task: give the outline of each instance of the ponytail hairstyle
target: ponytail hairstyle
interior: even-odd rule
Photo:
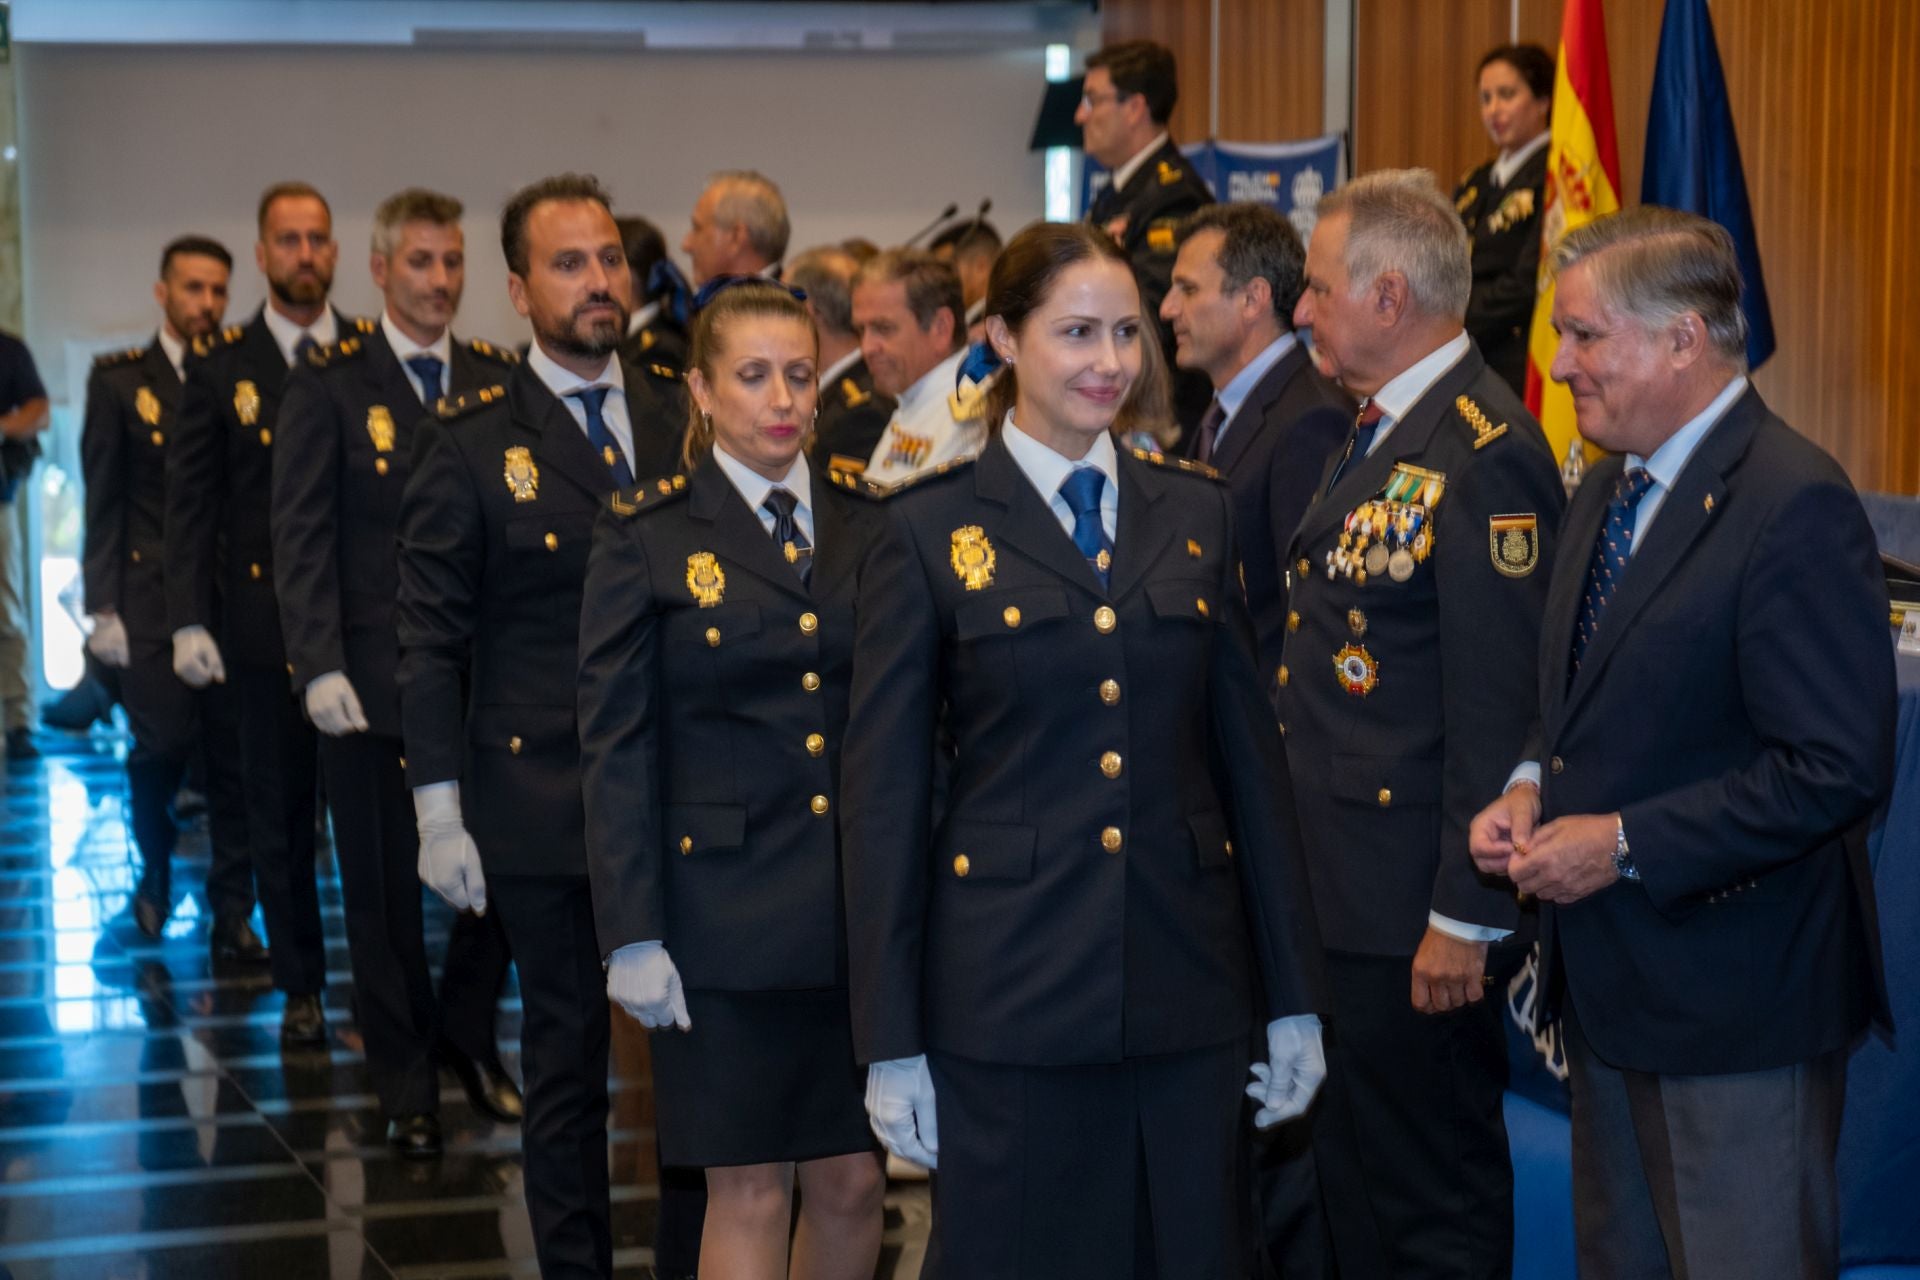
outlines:
[[[1132,272],[1128,259],[1107,232],[1085,223],[1034,222],[1012,237],[995,261],[989,277],[985,314],[1000,317],[1010,333],[1017,336],[1033,313],[1044,305],[1061,273],[1078,263],[1106,259]],[[1145,349],[1159,345],[1157,321],[1143,307],[1140,316],[1140,339],[1143,349],[1142,366],[1117,414],[1116,423],[1145,426],[1165,415],[1168,393],[1164,360],[1145,358]],[[986,419],[989,430],[997,432],[1018,399],[1017,369],[1010,364],[1004,365],[987,390]]]
[[[725,343],[725,330],[739,319],[784,318],[799,322],[814,338],[817,357],[818,333],[802,294],[774,280],[760,277],[730,277],[721,282],[711,281],[702,289],[709,297],[693,318],[687,370],[699,370],[710,386],[716,382],[715,371]],[[690,472],[712,452],[714,433],[709,418],[700,411],[689,389],[687,422],[682,451],[683,466]]]

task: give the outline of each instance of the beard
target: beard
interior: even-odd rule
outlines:
[[[274,297],[287,306],[306,307],[318,305],[325,302],[331,282],[330,278],[315,271],[308,274],[297,274],[288,278],[269,278],[269,287]]]
[[[534,326],[535,334],[547,348],[581,359],[599,359],[615,352],[624,340],[629,317],[629,310],[612,295],[591,296],[559,323],[536,319]],[[581,314],[588,306],[612,306],[615,314],[604,319],[583,320]]]
[[[169,311],[167,319],[174,329],[187,339],[191,339],[212,334],[218,327],[220,316],[211,309],[203,309],[175,314]]]

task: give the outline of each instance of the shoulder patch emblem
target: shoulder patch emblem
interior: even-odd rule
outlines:
[[[1463,394],[1456,399],[1456,408],[1461,417],[1474,432],[1473,447],[1476,451],[1508,432],[1508,425],[1503,423],[1494,426],[1480,407],[1469,397]]]
[[[1489,521],[1489,548],[1493,567],[1504,576],[1518,578],[1528,576],[1537,564],[1540,555],[1536,513],[1492,515]]]

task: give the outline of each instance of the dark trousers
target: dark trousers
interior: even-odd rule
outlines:
[[[253,874],[247,846],[243,789],[238,773],[237,726],[230,692],[218,685],[198,695],[174,676],[169,649],[160,648],[135,656],[128,667],[116,673],[120,701],[126,710],[134,743],[127,757],[129,792],[129,823],[142,864],[141,894],[163,903],[171,903],[171,858],[179,833],[171,805],[195,750],[203,753],[207,775],[211,857],[206,882],[206,901],[216,922],[250,915],[254,904]]]
[[[1248,1182],[1251,1191],[1252,1255],[1248,1274],[1255,1280],[1319,1280],[1332,1274],[1331,1252],[1312,1144],[1312,1121],[1306,1116],[1263,1130],[1251,1130],[1245,1149],[1249,1163]],[[1250,1046],[1248,1062],[1265,1061],[1268,1053],[1263,1029],[1256,1045]]]
[[[271,945],[271,965],[274,987],[290,995],[318,994],[325,986],[325,956],[319,909],[315,859],[316,776],[315,733],[296,706],[284,668],[235,661],[228,664],[228,680],[237,704],[248,835],[257,890]]]
[[[1837,1052],[1776,1069],[1725,1075],[1662,1075],[1616,1069],[1597,1056],[1569,1011],[1564,1027],[1572,1095],[1574,1205],[1578,1265],[1584,1280],[1816,1280],[1837,1275],[1839,1255],[1836,1155],[1845,1091],[1845,1053]]]
[[[510,958],[497,914],[457,914],[449,936],[438,1000],[433,989],[425,943],[415,819],[398,740],[363,734],[320,738],[319,755],[333,827],[354,986],[357,1021],[363,1033],[369,1071],[387,1117],[438,1112],[437,1049],[442,1037],[464,1055],[488,1063],[497,1057],[494,1032],[495,1009]]]
[[[488,875],[489,911],[499,914],[517,967],[523,1012],[521,1058],[525,1110],[522,1143],[526,1198],[542,1280],[607,1277],[612,1269],[607,1122],[610,1016],[586,876]]]
[[[1326,959],[1330,1019],[1326,1031],[1328,1076],[1311,1114],[1314,1153],[1338,1274],[1348,1280],[1405,1280],[1412,1277],[1509,1277],[1512,1259],[1512,1174],[1502,1104],[1507,1072],[1499,1002],[1492,997],[1446,1014],[1421,1014],[1410,1005],[1411,957],[1382,957],[1333,952]]]
[[[1248,1070],[1243,1041],[1220,1046],[1105,1065],[1040,1068],[987,1064],[940,1053],[928,1054],[934,1085],[940,1147],[926,1276],[949,1280],[1242,1280],[1247,1265],[1240,1139],[1252,1116],[1242,1091]]]

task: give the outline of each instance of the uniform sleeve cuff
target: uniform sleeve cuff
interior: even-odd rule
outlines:
[[[1511,930],[1473,924],[1456,920],[1433,911],[1429,912],[1429,926],[1434,930],[1460,941],[1479,943],[1491,943],[1510,936]]]

